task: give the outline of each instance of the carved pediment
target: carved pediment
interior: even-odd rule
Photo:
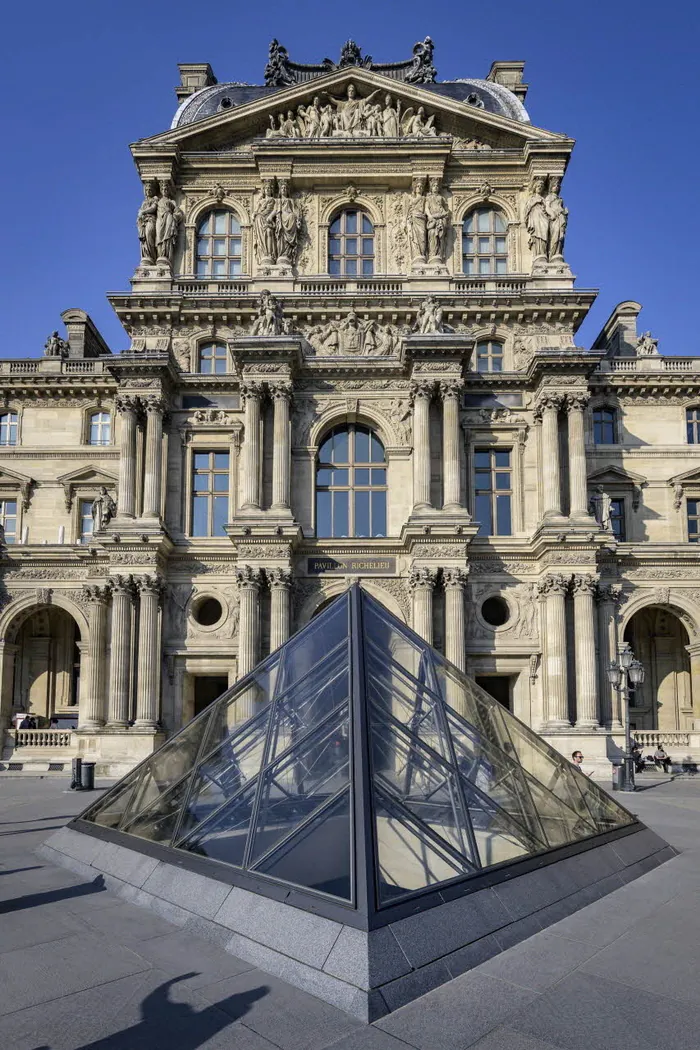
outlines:
[[[70,511],[72,507],[76,492],[82,490],[96,490],[103,486],[109,490],[114,490],[117,484],[117,477],[97,466],[90,464],[60,476],[56,480],[63,486],[66,509]]]
[[[588,480],[589,484],[616,485],[624,484],[645,485],[647,481],[646,477],[638,474],[616,465],[609,465],[588,474]]]
[[[23,474],[12,470],[3,466],[0,470],[0,490],[3,494],[8,495],[19,489],[22,509],[26,511],[30,504],[32,494],[36,483],[34,479],[29,476]]]
[[[670,485],[700,485],[700,468],[695,467],[690,470],[679,474],[670,479]]]

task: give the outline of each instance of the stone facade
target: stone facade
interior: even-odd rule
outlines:
[[[338,64],[295,65],[277,44],[262,87],[217,83],[208,65],[181,65],[180,105],[171,129],[131,146],[145,195],[136,220],[140,257],[128,292],[109,296],[131,343],[113,354],[82,310],[64,312],[67,338],[50,337],[42,357],[0,361],[0,509],[5,530],[0,597],[1,726],[8,729],[24,711],[35,715],[41,737],[7,735],[5,759],[81,751],[115,774],[124,771],[311,618],[321,606],[359,576],[369,591],[566,753],[579,746],[602,768],[620,740],[621,710],[604,668],[627,638],[648,670],[630,713],[643,741],[660,732],[674,754],[693,749],[700,702],[700,567],[693,539],[700,525],[700,369],[696,358],[660,355],[651,334],[637,332],[638,303],[620,303],[589,350],[576,345],[576,333],[596,295],[578,287],[563,254],[568,213],[559,194],[573,140],[530,124],[520,63],[495,62],[486,80],[437,82],[429,40],[409,62],[378,66],[351,49]],[[375,437],[376,459],[324,465],[331,431],[355,448]]]

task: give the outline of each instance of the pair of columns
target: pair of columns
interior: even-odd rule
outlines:
[[[560,461],[559,448],[559,412],[564,409],[568,416],[568,448],[570,499],[570,518],[589,518],[585,448],[584,411],[590,396],[586,391],[570,393],[551,392],[541,395],[535,407],[535,420],[541,422],[541,462],[544,518],[560,518],[562,513]]]
[[[413,382],[411,389],[411,400],[413,408],[413,474],[414,492],[413,511],[423,511],[432,508],[430,491],[431,469],[430,424],[430,403],[436,392],[443,402],[443,511],[462,511],[464,507],[461,489],[459,408],[463,382],[456,380],[448,380],[437,383],[433,380]]]
[[[243,473],[241,510],[261,510],[261,467],[262,445],[261,404],[266,391],[261,382],[247,382],[241,386],[245,413],[245,432],[243,448]],[[288,512],[290,508],[290,485],[291,451],[290,423],[291,385],[285,382],[267,386],[267,392],[273,401],[273,469],[271,510]]]
[[[240,600],[239,625],[238,678],[242,678],[253,670],[259,660],[260,652],[260,592],[266,578],[271,594],[271,615],[270,648],[273,652],[290,637],[290,599],[292,579],[291,571],[282,568],[262,569],[243,564],[236,571]]]
[[[90,607],[90,635],[87,653],[87,683],[79,715],[80,728],[97,729],[105,724],[112,728],[126,728],[129,723],[130,687],[134,654],[132,649],[136,647],[137,675],[135,728],[156,729],[159,718],[161,632],[159,611],[163,590],[163,582],[159,576],[117,576],[109,579],[106,587],[90,586],[84,588],[84,596]],[[107,613],[111,596],[112,612],[107,713],[105,711],[105,665],[107,634]],[[133,632],[134,612],[137,599],[139,603],[138,635]]]
[[[137,426],[145,414],[146,421],[143,485],[142,518],[160,519],[162,498],[163,422],[166,407],[165,402],[157,396],[143,398],[129,395],[119,395],[116,400],[116,407],[122,418],[120,449],[118,514],[123,518],[134,518],[136,511],[137,443]]]
[[[445,653],[447,659],[462,671],[466,670],[465,651],[465,590],[467,582],[467,570],[457,567],[451,567],[440,570],[445,593],[445,610],[446,630]],[[433,640],[433,593],[438,580],[438,570],[426,567],[417,567],[412,570],[408,582],[413,598],[413,630],[432,646]]]

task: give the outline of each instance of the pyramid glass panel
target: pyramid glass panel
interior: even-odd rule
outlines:
[[[88,809],[82,818],[133,844],[146,837],[154,844],[228,865],[236,879],[254,878],[259,893],[271,882],[291,893],[321,895],[338,906],[377,913],[411,897],[421,897],[444,884],[471,878],[484,870],[555,850],[631,824],[634,818],[553,749],[356,585],[231,689]]]

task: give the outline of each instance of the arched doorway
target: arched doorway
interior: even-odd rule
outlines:
[[[685,627],[679,617],[669,607],[649,606],[640,610],[633,615],[624,632],[624,640],[628,642],[645,669],[645,682],[633,691],[630,700],[630,721],[633,729],[684,731],[692,729],[693,707],[691,664],[687,649],[689,638]]]
[[[51,717],[59,717],[59,726],[67,728],[77,724],[80,687],[80,655],[81,633],[78,624],[66,610],[55,606],[36,608],[23,616],[11,632],[16,649],[12,695],[12,710],[25,712],[35,717],[39,728],[48,726]]]

